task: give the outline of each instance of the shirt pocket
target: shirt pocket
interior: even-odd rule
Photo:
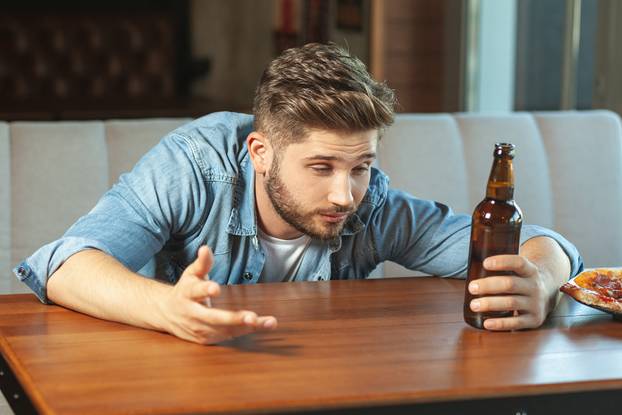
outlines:
[[[204,240],[203,244],[208,246],[212,251],[213,255],[223,255],[231,253],[232,238],[233,237],[223,230],[218,230],[212,234],[208,234]]]

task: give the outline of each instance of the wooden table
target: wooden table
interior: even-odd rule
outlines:
[[[574,413],[619,413],[622,406],[622,322],[565,298],[549,321],[540,330],[494,333],[469,328],[462,321],[463,281],[432,278],[410,278],[375,280],[269,284],[225,287],[215,307],[244,307],[279,317],[280,328],[275,332],[251,335],[216,346],[199,346],[167,335],[100,320],[55,306],[43,306],[31,295],[0,295],[0,344],[5,368],[1,368],[3,391],[19,413],[33,411],[58,414],[177,413],[291,413],[302,410],[336,414],[399,413],[493,413],[497,414]]]

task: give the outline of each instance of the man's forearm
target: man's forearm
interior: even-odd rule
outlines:
[[[571,269],[570,261],[568,257],[559,245],[554,239],[547,237],[537,237],[530,239],[521,246],[519,254],[534,263],[541,271],[542,279],[545,289],[549,296],[549,301],[547,304],[547,314],[554,309],[559,298],[559,287],[567,280],[570,275]]]
[[[163,319],[158,306],[158,301],[162,299],[172,287],[163,283],[142,277],[130,271],[114,258],[98,250],[85,250],[70,257],[50,278],[47,285],[47,297],[55,303],[80,312],[103,319],[121,322],[140,327],[158,330],[165,330]]]

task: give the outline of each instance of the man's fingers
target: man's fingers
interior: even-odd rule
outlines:
[[[504,331],[526,329],[539,327],[540,324],[532,314],[526,314],[513,317],[499,318],[492,318],[484,321],[484,328],[488,330],[499,331]]]
[[[480,296],[486,295],[509,294],[519,294],[528,295],[533,289],[534,282],[528,279],[515,276],[491,276],[472,281],[469,285],[469,293]]]
[[[223,326],[215,328],[222,333],[226,333],[229,338],[234,338],[255,332],[257,329],[256,327],[242,326]]]
[[[258,317],[254,312],[248,311],[241,311],[233,312],[225,310],[203,307],[196,303],[195,317],[185,330],[184,337],[201,344],[214,344],[257,331],[262,331],[275,329],[277,325],[276,319],[271,316],[266,316]]]
[[[220,326],[218,327],[206,325],[202,325],[187,331],[185,337],[194,342],[207,345],[219,343],[230,340],[233,338],[254,332],[256,328],[243,326]]]
[[[198,303],[194,302],[190,306],[186,315],[187,321],[176,334],[179,337],[201,344],[214,344],[229,340],[236,337],[258,331],[274,330],[277,326],[276,318],[272,316],[263,316],[259,317],[252,311],[243,310],[234,312],[221,309],[209,308],[205,307]]]
[[[214,333],[218,333],[218,335],[227,338],[233,338],[237,337],[254,332],[262,330],[272,330],[276,328],[276,319],[270,315],[265,317],[261,317],[256,319],[255,325],[251,326],[244,325],[242,326],[211,326]]]
[[[193,300],[198,301],[204,300],[208,297],[217,297],[220,293],[220,287],[217,283],[210,281],[193,281],[193,284],[188,284],[188,297]]]
[[[213,255],[210,248],[206,246],[201,246],[197,253],[197,257],[194,262],[189,265],[184,271],[182,276],[185,275],[194,275],[200,278],[204,278],[209,272],[213,264]]]
[[[278,328],[277,327],[278,323],[276,318],[272,316],[262,316],[257,318],[257,327],[270,330]]]
[[[275,317],[271,316],[258,316],[255,312],[246,310],[232,311],[215,308],[207,308],[197,303],[193,310],[193,314],[196,320],[208,325],[215,327],[230,326],[251,327],[261,329],[272,329],[277,327],[277,321]]]
[[[530,311],[530,302],[528,297],[517,295],[512,296],[501,296],[485,297],[472,300],[470,304],[471,311],[479,312],[506,311],[511,311],[515,310],[524,311]]]
[[[522,277],[528,277],[536,275],[538,271],[537,267],[531,262],[522,256],[516,255],[498,255],[486,258],[483,264],[485,269],[489,271],[511,271]]]
[[[202,323],[212,326],[255,326],[258,318],[257,314],[251,311],[232,311],[215,308],[209,308],[197,303],[194,307],[194,317]]]

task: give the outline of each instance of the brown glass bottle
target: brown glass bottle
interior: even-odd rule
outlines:
[[[503,143],[495,144],[493,163],[487,185],[486,196],[478,205],[473,212],[467,278],[467,285],[463,310],[465,323],[477,328],[483,328],[483,322],[488,318],[512,316],[513,312],[489,312],[481,313],[472,311],[470,307],[471,300],[478,297],[471,294],[468,290],[468,285],[471,281],[492,275],[507,275],[512,273],[490,272],[483,268],[483,261],[490,256],[506,254],[517,254],[519,249],[522,214],[520,209],[513,199],[514,185],[513,161],[515,148],[513,144]]]

